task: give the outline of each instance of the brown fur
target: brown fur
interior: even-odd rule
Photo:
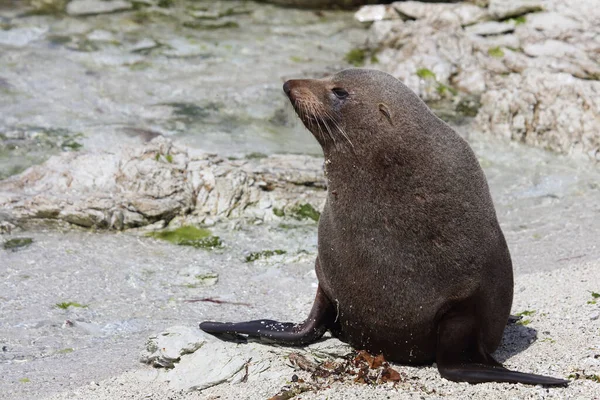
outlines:
[[[328,197],[319,222],[316,271],[320,285],[312,311],[304,323],[296,324],[262,320],[239,323],[202,322],[201,328],[210,333],[242,333],[292,345],[302,345],[314,341],[328,329],[336,336],[354,346],[402,363],[417,364],[436,362],[441,374],[448,379],[475,383],[490,381],[553,385],[566,384],[563,380],[506,370],[490,354],[499,346],[509,315],[513,294],[513,275],[510,255],[497,219],[485,177],[470,146],[445,123],[435,116],[416,94],[392,76],[375,70],[349,69],[322,80],[294,80],[286,82],[284,89],[302,121],[322,146],[328,183]]]

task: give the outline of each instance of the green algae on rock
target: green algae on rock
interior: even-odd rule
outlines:
[[[419,68],[416,73],[418,77],[422,78],[423,79],[432,79],[437,80],[436,74],[430,70],[426,68]]]
[[[79,308],[88,308],[88,305],[84,305],[76,302],[62,302],[60,303],[56,303],[55,306],[57,308],[66,310],[70,307]]]
[[[348,52],[345,56],[345,60],[349,63],[356,67],[359,67],[364,65],[367,57],[365,50],[357,48],[358,49],[353,49]]]
[[[306,203],[304,204],[300,204],[294,207],[291,211],[293,217],[300,220],[303,219],[311,219],[317,222],[320,217],[320,212],[315,209],[311,204]]]
[[[147,234],[147,236],[167,241],[177,245],[190,246],[197,248],[218,248],[223,246],[221,239],[217,236],[212,236],[210,231],[206,229],[203,229],[192,226],[183,226],[174,230],[152,232]]]
[[[275,250],[265,250],[257,252],[253,252],[249,254],[249,255],[245,257],[245,261],[246,263],[253,262],[259,259],[262,259],[271,257],[275,255],[282,255],[288,253],[284,250],[277,249]]]
[[[6,250],[11,250],[15,251],[18,249],[22,248],[27,247],[33,243],[33,239],[31,238],[13,238],[15,239],[10,239],[5,241],[3,244],[3,248]]]
[[[504,57],[504,52],[499,46],[488,49],[488,54],[493,57],[500,58]]]

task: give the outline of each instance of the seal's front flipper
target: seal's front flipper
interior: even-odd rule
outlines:
[[[438,339],[436,355],[436,361],[440,374],[446,379],[458,382],[480,383],[487,382],[497,382],[518,383],[549,386],[566,386],[570,381],[545,376],[518,372],[506,369],[491,356],[484,348],[481,338],[480,325],[475,317],[466,309],[461,312],[450,313],[442,318],[438,327]]]
[[[314,342],[320,338],[330,326],[335,317],[335,309],[329,300],[319,286],[313,306],[308,318],[302,324],[287,323],[283,323],[271,320],[258,320],[236,323],[204,322],[200,323],[200,329],[208,333],[219,335],[225,334],[230,335],[248,335],[248,337],[263,338],[278,344],[297,345],[297,346],[309,344]]]

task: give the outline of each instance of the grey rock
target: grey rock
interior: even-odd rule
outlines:
[[[106,1],[96,0],[71,0],[66,8],[67,14],[75,16],[82,16],[100,14],[110,13],[129,10],[133,8],[132,4],[129,2],[121,0],[110,0]]]
[[[6,45],[16,47],[24,47],[30,43],[40,39],[47,33],[48,29],[44,27],[22,27],[6,30],[0,29],[0,45]]]
[[[183,268],[177,271],[177,275],[173,279],[173,284],[175,285],[186,286],[191,288],[209,286],[215,285],[218,281],[218,274],[215,273],[202,267],[194,266]]]
[[[155,336],[149,338],[139,360],[144,363],[151,364],[157,367],[161,367],[172,368],[180,360],[183,355],[195,352],[208,342],[216,340],[215,338],[204,333],[196,327],[175,326],[166,330]]]
[[[290,367],[284,364],[285,355],[289,353],[289,349],[276,348],[255,343],[250,343],[239,345],[234,343],[217,340],[209,340],[198,350],[192,354],[184,355],[172,370],[168,371],[164,378],[169,382],[169,387],[174,390],[193,391],[199,391],[216,385],[225,383],[236,384],[247,381],[270,379],[281,379],[290,374]]]
[[[538,0],[513,0],[509,1],[503,0],[490,0],[488,6],[489,14],[496,19],[503,19],[542,10],[543,8],[543,3]]]
[[[400,17],[391,6],[381,5],[369,5],[361,7],[354,15],[355,19],[360,22],[371,22],[385,20],[395,19],[399,19]]]
[[[504,33],[512,32],[516,29],[514,23],[506,22],[488,21],[469,26],[465,29],[468,33],[482,36],[503,34]]]
[[[483,94],[481,100],[482,106],[476,118],[478,125],[486,132],[505,138],[524,142],[528,144],[566,154],[586,155],[595,160],[600,150],[600,137],[597,132],[597,124],[600,107],[600,82],[578,79],[567,73],[558,73],[544,72],[534,69],[527,69],[521,74],[512,74],[507,77],[498,77],[491,83],[492,87]]]
[[[67,153],[50,159],[43,165],[33,167],[21,174],[0,182],[0,206],[10,220],[15,222],[36,219],[58,220],[85,227],[120,229],[137,228],[156,223],[163,225],[179,215],[198,223],[208,219],[214,221],[235,218],[266,220],[274,219],[273,208],[291,209],[298,204],[309,204],[319,210],[325,198],[325,184],[322,168],[322,158],[295,155],[270,157],[258,160],[229,161],[209,154],[197,153],[192,156],[163,137],[157,137],[143,147],[124,150],[116,154],[103,154]]]
[[[594,98],[600,71],[600,61],[596,56],[600,50],[599,34],[600,18],[591,2],[571,2],[567,7],[560,2],[544,2],[545,11],[541,12],[542,3],[538,1],[500,1],[491,0],[487,11],[477,17],[483,20],[471,25],[456,17],[455,4],[430,4],[418,2],[397,2],[393,4],[401,14],[411,19],[400,22],[374,22],[367,43],[370,48],[378,51],[379,67],[400,79],[423,99],[436,107],[449,97],[447,87],[457,89],[452,92],[453,104],[459,104],[469,96],[484,96],[478,124],[496,135],[567,154],[585,154],[593,160],[598,159],[597,144],[600,140],[600,111]],[[526,14],[524,20],[492,21],[487,19],[505,19]],[[558,81],[566,82],[564,98]],[[510,106],[503,96],[509,96],[514,103]],[[502,105],[498,110],[494,110],[496,100]],[[569,115],[558,111],[561,107],[569,111]],[[519,79],[512,74],[528,74]],[[556,100],[550,98],[545,92],[557,96]],[[548,77],[549,82],[543,84],[542,77]],[[527,90],[520,85],[527,81]],[[541,103],[537,103],[538,96],[542,98]]]
[[[430,21],[440,20],[444,20],[448,22],[454,21],[462,25],[470,25],[490,18],[486,9],[469,3],[448,4],[440,3],[427,3],[415,1],[399,1],[391,4],[401,15],[413,19],[422,19]]]
[[[543,42],[534,43],[523,46],[524,53],[534,57],[547,56],[558,57],[571,56],[584,58],[585,54],[575,46],[558,40],[547,40]]]
[[[544,31],[560,32],[564,31],[580,29],[582,28],[582,24],[572,18],[566,16],[557,12],[539,12],[537,13],[532,13],[527,15],[526,20],[527,25],[533,28]]]
[[[141,358],[143,362],[159,367],[173,368],[163,373],[161,379],[168,382],[169,387],[174,390],[189,391],[200,391],[213,386],[226,383],[231,384],[272,379],[279,381],[290,376],[292,368],[287,361],[287,356],[292,352],[296,352],[308,358],[333,359],[345,356],[353,350],[350,346],[336,339],[328,338],[303,348],[295,348],[275,347],[251,341],[243,344],[224,341],[203,333],[196,328],[178,326],[169,329],[149,339]]]
[[[476,68],[468,68],[459,72],[453,79],[452,84],[458,89],[465,93],[477,95],[481,94],[485,91],[486,87],[485,77],[485,73],[482,69]]]

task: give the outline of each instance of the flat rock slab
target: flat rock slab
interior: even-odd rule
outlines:
[[[110,13],[129,10],[133,8],[132,4],[126,1],[118,0],[110,0],[106,1],[96,0],[72,0],[67,4],[66,10],[69,15],[78,16],[83,16]]]
[[[0,222],[17,224],[31,220],[55,220],[85,227],[120,229],[135,228],[155,224],[164,225],[176,217],[188,218],[190,222],[200,223],[235,218],[267,220],[277,218],[274,209],[280,210],[279,217],[302,205],[310,204],[313,209],[320,210],[325,198],[325,182],[322,170],[322,159],[308,156],[286,155],[247,160],[231,160],[176,146],[168,140],[158,136],[147,145],[115,153],[79,154],[64,154],[52,158],[43,165],[33,167],[21,174],[0,182],[0,207],[5,211],[0,216]]]

